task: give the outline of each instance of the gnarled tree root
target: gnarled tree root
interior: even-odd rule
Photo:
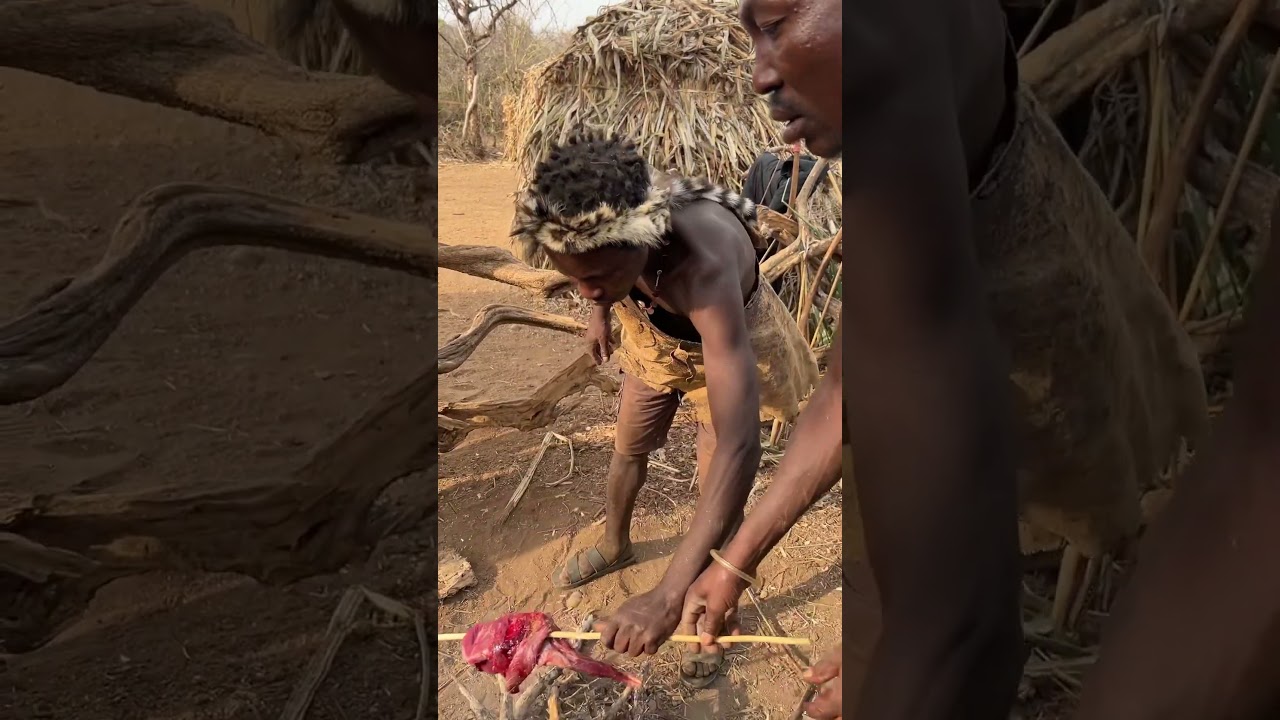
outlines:
[[[260,129],[322,156],[341,161],[357,162],[377,157],[410,140],[429,139],[436,131],[434,119],[424,120],[411,101],[376,78],[305,72],[237,31],[228,18],[184,0],[6,0],[0,3],[0,65],[58,78],[105,92],[181,109]]]
[[[175,184],[157,187],[137,199],[118,224],[105,256],[86,274],[66,282],[19,317],[0,325],[0,405],[32,400],[67,382],[98,350],[129,311],[166,268],[193,250],[218,245],[257,245],[299,251],[409,272],[434,282],[438,272],[434,228],[306,205],[245,190],[205,185]]]
[[[477,349],[481,341],[497,326],[503,324],[515,324],[540,327],[574,333],[585,331],[586,326],[574,319],[545,312],[516,306],[494,304],[483,307],[466,331],[451,340],[439,349],[437,356],[439,373],[444,374],[456,369]]]
[[[299,203],[237,188],[195,184],[175,184],[157,187],[136,199],[118,224],[104,257],[83,275],[59,282],[21,315],[0,325],[0,405],[29,401],[52,391],[70,379],[96,352],[165,269],[196,249],[225,245],[264,246],[332,257],[410,273],[435,282],[438,266],[507,284],[547,297],[565,294],[573,285],[560,273],[531,269],[501,248],[441,245],[435,242],[435,228]]]
[[[484,427],[497,427],[530,430],[547,426],[563,411],[558,406],[562,400],[593,386],[604,392],[618,392],[619,386],[617,381],[601,373],[590,356],[584,354],[539,387],[530,397],[514,401],[490,401],[444,404],[439,407],[440,452],[448,452],[472,431]]]
[[[423,513],[435,513],[436,434],[432,432],[439,380],[434,365],[381,401],[289,476],[237,483],[213,479],[207,486],[124,495],[117,492],[65,493],[29,496],[0,496],[0,569],[10,574],[4,584],[26,582],[25,589],[54,600],[37,609],[26,608],[21,625],[4,628],[0,641],[12,652],[34,647],[46,640],[59,621],[79,612],[97,587],[113,578],[154,569],[191,569],[240,572],[267,582],[280,583],[335,570],[361,556],[376,539],[369,518],[373,503],[392,481],[419,472],[432,479]]]

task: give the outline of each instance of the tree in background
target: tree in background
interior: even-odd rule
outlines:
[[[475,159],[475,151],[464,149],[461,131],[464,119],[481,136],[486,152],[499,145],[504,128],[503,100],[518,95],[527,71],[564,49],[571,33],[553,23],[540,23],[552,26],[540,28],[536,18],[551,15],[549,8],[534,9],[529,0],[523,0],[503,17],[483,51],[475,60],[478,77],[482,78],[473,105],[469,88],[466,83],[463,60],[445,42],[441,42],[438,54],[438,100],[440,105],[439,126],[442,154],[463,159]],[[447,41],[459,46],[461,33],[453,24],[441,19],[439,29],[442,37],[448,36]],[[469,106],[471,110],[468,118],[466,111]]]
[[[477,156],[484,154],[484,139],[482,129],[475,116],[480,94],[480,70],[478,61],[481,53],[493,41],[496,32],[506,16],[519,4],[521,0],[442,0],[439,7],[451,16],[452,22],[441,24],[439,35],[452,54],[461,61],[466,98],[461,131],[461,143],[463,152]]]

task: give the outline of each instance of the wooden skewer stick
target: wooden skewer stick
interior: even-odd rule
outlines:
[[[716,638],[716,644],[753,643],[762,643],[786,645],[809,645],[810,641],[806,638],[800,638],[752,635],[730,635]],[[600,640],[601,634],[597,632],[562,631],[554,631],[549,635],[554,638],[589,640]],[[672,635],[667,642],[693,643],[701,643],[700,637],[693,635]],[[441,633],[437,636],[439,641],[461,641],[466,633]]]

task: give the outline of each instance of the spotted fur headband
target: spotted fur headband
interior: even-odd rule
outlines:
[[[563,215],[531,190],[524,190],[517,202],[511,235],[516,238],[524,260],[531,265],[542,266],[546,249],[563,254],[579,254],[610,246],[659,248],[671,227],[671,212],[698,200],[710,200],[732,211],[751,232],[756,226],[756,207],[751,200],[704,179],[675,178],[668,181],[661,175],[654,175],[645,200],[635,207],[622,209],[606,204],[576,215]]]

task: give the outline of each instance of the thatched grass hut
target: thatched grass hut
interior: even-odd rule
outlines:
[[[523,88],[507,119],[506,156],[517,163],[524,178],[553,143],[563,142],[578,124],[614,131],[630,136],[653,167],[690,176],[703,176],[730,187],[738,187],[755,157],[763,150],[781,145],[779,124],[769,119],[766,103],[751,88],[752,43],[736,17],[737,2],[730,0],[630,0],[608,7],[578,28],[565,51],[528,71]]]

